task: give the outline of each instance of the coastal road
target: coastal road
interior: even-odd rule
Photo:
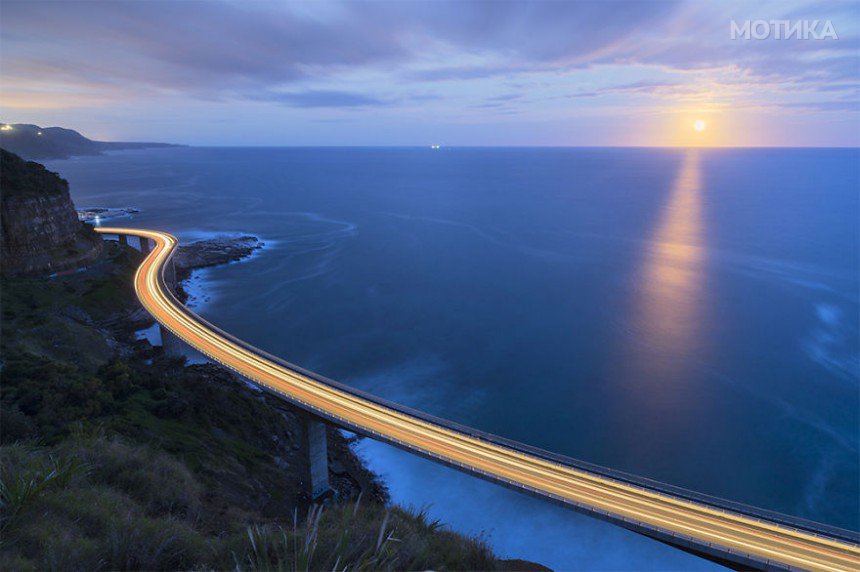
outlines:
[[[132,235],[151,240],[155,245],[136,272],[133,285],[142,304],[160,324],[198,351],[263,388],[347,428],[494,481],[535,494],[701,554],[708,554],[736,565],[767,569],[796,569],[830,571],[860,570],[860,550],[854,532],[791,523],[792,517],[781,515],[772,518],[729,508],[695,500],[676,493],[674,487],[635,483],[596,472],[573,460],[559,462],[517,444],[395,406],[316,375],[271,356],[219,330],[183,306],[169,289],[163,276],[178,243],[176,238],[163,232],[120,228],[98,228],[99,233]]]

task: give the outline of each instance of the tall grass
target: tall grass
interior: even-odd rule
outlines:
[[[248,527],[245,542],[233,547],[233,556],[236,570],[268,572],[304,572],[312,570],[352,571],[420,569],[460,569],[487,570],[495,567],[495,560],[485,543],[480,539],[468,538],[443,530],[441,522],[429,518],[427,508],[406,510],[395,507],[384,507],[373,504],[362,508],[360,499],[353,503],[328,508],[313,506],[301,522],[295,513],[292,526],[260,525]]]
[[[53,455],[48,455],[49,463],[47,469],[40,466],[30,467],[16,475],[0,474],[0,531],[5,531],[27,507],[50,491],[65,488],[76,475],[83,474],[88,470],[88,466],[76,459],[70,458],[58,458]]]
[[[325,507],[318,505],[312,506],[304,520],[300,523],[295,515],[292,528],[268,525],[249,526],[247,530],[248,546],[239,558],[234,552],[236,569],[266,572],[294,572],[314,570],[379,570],[393,568],[396,558],[390,545],[394,540],[393,531],[388,528],[388,511],[379,526],[374,543],[369,541],[364,529],[366,525],[358,516],[358,503],[344,509],[335,509],[333,517],[324,519]]]
[[[0,447],[0,507],[2,514],[0,569],[104,570],[204,569],[294,572],[316,570],[346,571],[422,569],[487,570],[495,567],[495,560],[483,540],[457,535],[429,516],[429,508],[407,509],[361,501],[330,506],[313,505],[302,514],[297,508],[288,518],[245,524],[226,530],[208,527],[201,486],[183,464],[169,455],[99,435],[77,435],[51,448],[20,444]]]

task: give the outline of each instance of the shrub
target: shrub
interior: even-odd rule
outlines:
[[[269,525],[248,527],[245,535],[232,538],[230,549],[237,568],[258,571],[282,570],[295,571],[330,569],[345,570],[386,570],[417,569],[488,570],[496,567],[495,559],[484,541],[442,530],[439,521],[428,521],[425,511],[419,512],[373,504],[362,505],[358,502],[329,508],[313,507],[301,524],[296,517],[291,528]]]
[[[69,424],[73,421],[95,417],[110,409],[114,402],[114,397],[99,378],[83,373],[73,365],[30,356],[22,355],[9,360],[3,370],[3,382],[0,394],[7,407],[13,407],[32,419],[42,435],[50,439],[65,433]]]
[[[132,446],[114,439],[97,438],[93,440],[82,440],[74,441],[61,447],[64,455],[81,459],[91,467],[90,479],[93,483],[110,487],[127,495],[141,505],[149,515],[171,515],[195,519],[200,510],[200,487],[187,467],[170,456],[142,446]]]
[[[4,404],[0,404],[0,442],[5,444],[35,438],[38,433],[35,424],[31,418],[23,414],[17,406]]]
[[[198,567],[201,563],[210,561],[213,551],[208,540],[186,523],[171,519],[163,518],[153,519],[128,517],[106,534],[106,569],[135,570],[183,570]]]
[[[97,570],[102,569],[187,569],[212,560],[211,541],[193,528],[193,521],[182,521],[199,511],[198,486],[185,467],[167,455],[101,438],[72,440],[51,449],[20,444],[0,448],[0,497],[2,501],[3,527],[2,561],[5,569]]]
[[[48,455],[47,460],[27,451],[23,446],[16,447],[21,462],[17,471],[0,473],[0,530],[4,530],[12,524],[38,500],[50,492],[66,488],[76,475],[86,470],[85,465],[76,459]]]

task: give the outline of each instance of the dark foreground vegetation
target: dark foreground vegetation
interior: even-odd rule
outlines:
[[[384,488],[352,452],[348,439],[333,429],[330,433],[330,461],[334,494],[323,507],[312,504],[300,480],[306,467],[299,432],[299,412],[237,382],[229,373],[211,365],[187,365],[181,360],[165,358],[145,340],[135,340],[131,330],[146,324],[130,285],[139,254],[114,244],[85,272],[45,279],[2,278],[2,351],[0,479],[0,568],[5,570],[224,569],[272,570],[371,569],[510,569],[534,567],[528,563],[497,560],[481,539],[458,535],[427,519],[426,513],[389,506]]]
[[[209,520],[205,486],[190,468],[173,456],[150,447],[130,444],[118,438],[79,432],[53,446],[20,443],[3,446],[2,495],[4,509],[2,567],[6,570],[80,570],[243,569],[252,570],[413,569],[488,569],[496,567],[491,554],[482,543],[441,529],[423,514],[359,500],[327,507],[313,506],[300,516],[297,508],[290,519],[254,519],[234,524]]]

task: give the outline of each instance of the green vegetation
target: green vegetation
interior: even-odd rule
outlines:
[[[115,243],[107,242],[101,259],[89,267],[85,273],[75,273],[48,279],[42,278],[27,278],[5,279],[2,285],[2,328],[7,331],[15,327],[26,327],[34,322],[49,323],[54,317],[67,315],[70,309],[82,310],[72,317],[85,321],[87,317],[99,321],[124,314],[135,308],[136,298],[132,283],[133,274],[141,259],[140,254],[132,248],[121,248]]]
[[[317,506],[312,509],[302,523],[285,528],[280,526],[256,526],[248,528],[248,543],[243,540],[232,553],[244,555],[236,561],[237,567],[252,570],[370,570],[393,569],[416,570],[438,569],[459,570],[489,570],[497,567],[490,551],[480,539],[467,538],[449,531],[441,530],[438,522],[429,522],[424,512],[374,504],[363,505],[358,501],[329,508]]]
[[[187,569],[214,562],[216,543],[194,527],[194,518],[199,505],[199,487],[185,467],[169,457],[142,447],[133,447],[114,440],[74,438],[49,448],[20,444],[3,446],[0,490],[3,494],[3,541],[0,563],[4,569],[15,570]]]
[[[42,164],[24,160],[18,156],[4,149],[0,149],[0,188],[2,188],[4,198],[11,196],[39,196],[60,194],[68,192],[68,183],[57,174],[47,170]]]
[[[117,246],[105,250],[101,261],[83,273],[39,281],[7,278],[2,279],[2,383],[0,387],[0,566],[3,570],[224,569],[271,570],[366,569],[510,569],[510,564],[495,559],[483,541],[448,531],[422,513],[385,505],[386,492],[361,465],[339,433],[330,432],[330,449],[347,473],[332,475],[338,492],[333,503],[322,508],[311,504],[301,483],[307,468],[300,432],[301,424],[291,408],[237,382],[230,374],[212,365],[186,366],[183,360],[167,359],[123,329],[136,304],[129,286],[137,255]]]
[[[136,304],[131,278],[140,259],[138,253],[131,249],[123,249],[114,244],[107,244],[100,258],[83,273],[76,273],[50,278],[15,278],[3,277],[0,289],[0,352],[5,360],[22,353],[73,364],[88,372],[93,372],[116,354],[117,342],[103,332],[103,326],[116,322],[126,323]]]
[[[287,523],[256,523],[224,531],[212,531],[203,518],[203,489],[190,470],[167,454],[114,439],[76,436],[50,448],[18,444],[1,447],[2,461],[3,544],[0,563],[5,569],[25,570],[202,569],[291,570],[465,569],[478,570],[493,569],[495,562],[485,544],[444,530],[420,513],[358,501],[330,507],[314,506],[301,520],[296,511]]]

